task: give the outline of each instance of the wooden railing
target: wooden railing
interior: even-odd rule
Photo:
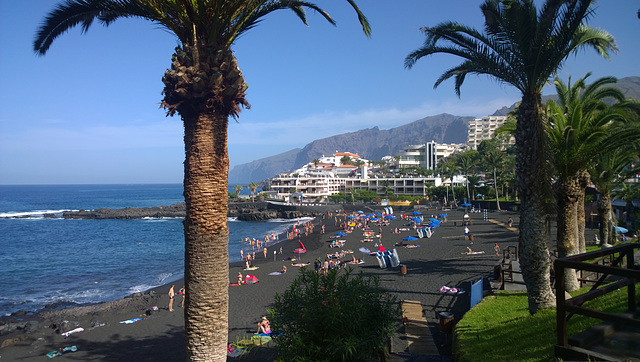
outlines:
[[[568,344],[567,327],[567,322],[574,314],[578,314],[598,319],[640,328],[640,320],[626,315],[608,313],[582,307],[585,302],[626,286],[628,287],[627,302],[629,311],[636,311],[637,305],[635,288],[640,279],[640,269],[634,265],[634,253],[640,249],[639,243],[621,245],[577,255],[556,259],[554,263],[557,309],[557,336],[556,357],[567,359],[571,359],[584,352]],[[589,291],[581,295],[567,299],[565,297],[565,285],[564,272],[565,268],[598,273],[600,276]],[[599,258],[612,256],[611,265],[602,265],[590,262]],[[607,279],[610,275],[614,278]]]

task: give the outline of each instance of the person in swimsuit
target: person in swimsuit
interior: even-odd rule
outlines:
[[[271,333],[270,324],[268,320],[265,316],[263,316],[261,321],[258,324],[258,334],[262,333],[265,334],[269,334]]]
[[[181,307],[184,308],[184,305],[186,297],[186,291],[184,285],[179,291],[178,293],[182,295]]]
[[[174,289],[174,285],[172,284],[170,289],[169,290],[168,294],[169,298],[169,311],[172,312],[173,312],[173,301],[175,294]]]
[[[242,285],[243,283],[243,276],[240,271],[238,274],[238,285]]]

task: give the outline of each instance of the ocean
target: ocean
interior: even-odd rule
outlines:
[[[19,311],[35,312],[46,308],[61,308],[114,300],[180,279],[184,273],[184,238],[182,218],[127,220],[68,220],[60,217],[64,210],[88,210],[103,208],[148,207],[170,205],[184,201],[181,184],[131,185],[42,185],[0,186],[0,291],[0,317]],[[230,234],[229,253],[231,262],[240,260],[240,249],[247,247],[239,241],[244,237],[264,238],[267,233],[281,233],[299,221],[278,219],[264,222],[249,222],[228,220]],[[42,217],[48,213],[54,213],[58,217],[50,218]]]

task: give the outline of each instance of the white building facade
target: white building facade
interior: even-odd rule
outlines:
[[[495,133],[496,129],[503,125],[507,120],[507,116],[485,116],[485,117],[474,119],[476,120],[470,122],[468,126],[468,139],[467,144],[470,149],[477,150],[477,148],[482,141],[491,139]],[[506,143],[506,145],[515,145],[515,138],[511,137]]]

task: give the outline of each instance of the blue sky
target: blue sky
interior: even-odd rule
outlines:
[[[137,19],[120,20],[106,28],[96,22],[85,35],[75,28],[58,38],[44,57],[35,56],[31,43],[39,24],[55,2],[48,0],[0,1],[0,50],[0,184],[161,183],[182,182],[184,154],[180,117],[167,117],[159,107],[162,88],[161,78],[177,43],[175,37],[150,22]],[[410,71],[403,68],[404,57],[422,44],[424,37],[417,29],[450,20],[481,29],[480,0],[419,1],[360,0],[359,4],[369,19],[373,29],[372,39],[365,38],[347,1],[316,0],[317,4],[329,12],[338,24],[334,28],[315,13],[309,13],[309,28],[287,11],[271,14],[260,25],[238,40],[233,49],[249,87],[247,92],[252,108],[241,113],[238,122],[231,121],[229,127],[229,150],[231,167],[303,146],[316,139],[375,126],[388,129],[439,113],[481,117],[518,101],[517,90],[484,77],[469,77],[463,85],[461,99],[455,95],[452,80],[433,90],[433,84],[441,73],[461,61],[451,56],[440,55],[420,60]],[[640,2],[627,0],[601,0],[589,25],[606,29],[617,38],[620,52],[608,62],[589,50],[570,58],[559,75],[564,81],[570,76],[576,79],[592,71],[592,79],[603,76],[638,76],[640,20],[636,16]]]

